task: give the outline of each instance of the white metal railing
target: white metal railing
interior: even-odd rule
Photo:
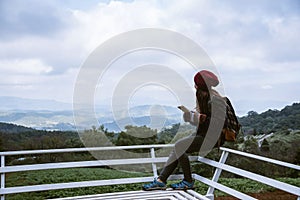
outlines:
[[[199,156],[198,161],[212,166],[216,168],[214,175],[211,182],[204,179],[206,178],[196,175],[196,179],[203,182],[207,182],[206,184],[210,185],[208,190],[206,196],[213,199],[214,188],[217,188],[223,191],[223,190],[219,188],[221,186],[218,184],[216,184],[222,171],[223,170],[254,180],[273,187],[287,192],[298,196],[297,200],[300,200],[300,188],[293,185],[288,184],[260,175],[244,170],[225,164],[227,158],[230,153],[263,161],[293,169],[300,171],[300,166],[289,163],[276,160],[256,155],[235,150],[227,148],[221,147],[220,149],[222,152],[219,162],[214,161],[206,158],[200,157]],[[235,191],[232,191],[231,195],[235,196],[241,199],[245,199],[238,195],[234,195]]]
[[[9,152],[0,152],[1,160],[1,169],[0,173],[1,179],[0,195],[2,200],[4,200],[6,195],[18,193],[61,189],[85,187],[89,187],[109,185],[137,183],[152,181],[154,177],[123,178],[119,179],[105,180],[87,181],[49,184],[13,187],[5,187],[5,175],[8,173],[26,171],[56,169],[69,168],[103,166],[120,165],[143,164],[151,164],[152,166],[153,176],[157,176],[157,163],[166,163],[167,157],[156,157],[155,153],[155,149],[160,148],[169,148],[175,146],[172,144],[167,144],[165,145],[146,145],[124,146],[99,147],[85,148],[54,149],[46,150],[13,151]],[[210,187],[209,188],[206,195],[195,194],[194,197],[201,199],[214,199],[214,190],[215,188],[240,199],[256,199],[219,183],[218,180],[223,170],[260,182],[298,196],[298,200],[300,200],[300,188],[289,184],[285,183],[260,175],[225,164],[229,153],[235,154],[283,166],[297,170],[300,170],[300,166],[272,159],[256,155],[221,147],[222,154],[218,162],[202,157],[190,156],[190,161],[198,161],[214,167],[216,168],[214,175],[211,180],[194,173],[193,178],[206,184]],[[136,158],[118,159],[91,161],[65,162],[27,165],[7,166],[5,164],[5,156],[28,155],[41,154],[64,153],[98,151],[129,150],[130,149],[149,149],[150,158]],[[174,175],[170,177],[171,180],[182,178],[182,175]]]

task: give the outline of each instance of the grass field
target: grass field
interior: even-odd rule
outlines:
[[[128,172],[101,168],[79,168],[75,169],[63,169],[39,171],[16,173],[7,174],[6,179],[6,187],[27,185],[31,185],[55,183],[70,182],[94,180],[99,180],[119,178],[150,176],[152,174]],[[136,190],[141,190],[141,183],[137,184],[132,184],[108,186],[82,188],[48,191],[42,192],[26,193],[11,195],[7,195],[5,199],[12,200],[37,200],[51,198],[66,197],[82,195],[92,194]],[[245,193],[256,193],[270,191],[274,189],[270,187],[250,180],[244,179],[221,178],[219,182],[230,187]],[[279,180],[300,187],[300,178],[293,179],[291,178],[282,178]],[[206,193],[208,187],[200,182],[196,182],[196,191],[202,194]],[[225,195],[223,192],[216,191],[216,196],[221,196]]]

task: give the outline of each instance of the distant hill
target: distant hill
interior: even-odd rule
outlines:
[[[182,113],[178,108],[169,106],[161,106],[160,109],[156,107],[149,105],[144,105],[131,108],[129,110],[125,109],[115,112],[119,115],[115,116],[113,115],[109,107],[97,108],[95,112],[97,118],[100,125],[103,124],[109,131],[113,131],[117,132],[124,129],[126,125],[146,126],[155,125],[150,128],[156,128],[157,126],[151,122],[151,116],[159,114],[162,115],[161,120],[157,120],[160,116],[154,118],[155,121],[165,121],[165,127],[175,123],[179,123],[182,117]],[[71,110],[58,111],[54,110],[0,110],[0,122],[11,123],[33,128],[40,130],[74,131],[76,131],[76,127],[74,123],[73,111]],[[77,127],[79,129],[88,129],[94,126],[98,126],[98,124],[92,124],[93,119],[89,118],[95,116],[86,116],[84,120],[82,127]]]
[[[73,113],[72,111],[50,111],[40,110],[42,111],[34,110],[17,110],[13,111],[0,111],[0,122],[11,123],[16,124],[41,130],[60,130],[64,131],[69,130],[76,130],[76,127],[74,126]]]
[[[11,123],[40,130],[71,131],[75,131],[76,129],[74,122],[74,118],[71,104],[64,103],[52,100],[37,100],[6,96],[6,97],[0,96],[0,122]],[[120,109],[113,114],[110,106],[96,106],[95,113],[99,124],[92,124],[93,120],[85,116],[82,127],[76,127],[80,129],[88,129],[94,126],[103,125],[110,131],[117,132],[124,129],[125,125],[130,125],[141,126],[145,125],[155,129],[156,127],[160,127],[160,122],[165,122],[164,126],[170,126],[170,125],[182,122],[182,112],[175,107],[169,106],[140,105],[127,109],[129,108]],[[245,134],[254,134],[274,132],[278,130],[296,129],[300,129],[300,103],[295,103],[292,105],[287,106],[281,110],[268,110],[259,114],[254,111],[250,111],[247,115],[239,118],[244,130]],[[239,106],[235,106],[236,111],[245,109]],[[154,122],[150,119],[155,115]],[[272,102],[268,102],[270,107],[272,107]]]
[[[126,125],[144,126],[145,125],[152,128],[153,129],[160,129],[164,127],[168,127],[180,122],[175,119],[165,119],[164,117],[160,116],[152,117],[154,118],[154,122],[151,122],[151,117],[149,116],[143,116],[141,117],[137,117],[130,119],[131,118],[126,118],[116,121],[105,123],[103,124],[105,128],[107,128],[109,131],[118,132],[122,131]]]
[[[246,135],[249,134],[260,134],[264,133],[265,134],[267,133],[279,131],[291,129],[292,130],[300,130],[300,103],[294,103],[294,104],[287,106],[281,110],[269,110],[259,114],[257,112],[253,111],[248,112],[248,115],[243,117],[239,118],[241,124]]]
[[[61,148],[82,147],[78,133],[73,131],[52,131],[38,130],[31,128],[14,124],[8,123],[4,123],[0,122],[0,151],[12,151],[30,149],[50,149]]]
[[[0,132],[5,133],[17,133],[32,132],[36,130],[28,127],[26,127],[22,126],[9,123],[6,123],[0,122]]]

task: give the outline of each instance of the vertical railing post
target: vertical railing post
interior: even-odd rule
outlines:
[[[2,173],[1,171],[1,187],[0,185],[1,189],[1,190],[5,188],[5,173]],[[3,169],[5,166],[5,156],[3,155],[1,155],[1,168]],[[1,200],[5,200],[5,195],[3,194],[1,194]]]
[[[222,170],[223,169],[217,168],[216,169],[213,176],[212,181],[217,182],[218,182],[218,180],[221,174]],[[223,150],[222,154],[220,158],[219,163],[225,164],[224,163],[226,162],[229,152],[228,152],[224,150]],[[215,188],[211,186],[208,189],[206,196],[208,198],[213,200],[214,198],[214,190]]]
[[[155,162],[153,160],[152,163],[152,169],[154,177],[157,177],[158,176],[157,171],[157,167]],[[155,149],[152,147],[150,150],[151,158],[154,159],[155,159]]]

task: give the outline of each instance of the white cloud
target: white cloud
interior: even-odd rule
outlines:
[[[76,39],[81,41],[81,44],[85,51],[89,53],[94,49],[100,44],[108,39],[109,39],[117,34],[128,31],[134,29],[145,27],[157,27],[161,23],[160,19],[164,12],[158,9],[153,1],[135,1],[130,3],[117,1],[112,1],[108,4],[99,4],[89,11],[75,10],[71,11],[76,22],[76,26],[74,28],[72,32],[71,38],[72,40]]]
[[[274,88],[270,85],[264,85],[263,84],[262,89],[268,90]]]
[[[8,92],[12,95],[30,95],[20,89],[22,85],[34,92],[30,93],[37,98],[46,96],[51,98],[49,91],[53,92],[58,87],[59,94],[52,97],[67,100],[72,99],[72,90],[79,67],[87,57],[99,44],[120,33],[134,29],[147,27],[171,29],[187,36],[201,45],[206,50],[217,66],[228,94],[240,99],[261,98],[260,93],[254,91],[267,89],[272,85],[272,93],[269,97],[264,94],[264,98],[276,98],[276,93],[282,97],[276,86],[282,84],[290,88],[296,87],[299,83],[300,43],[300,17],[297,11],[297,2],[292,0],[288,3],[269,1],[248,1],[242,5],[232,1],[200,1],[196,0],[186,1],[170,1],[141,0],[129,2],[113,1],[107,3],[100,3],[81,9],[82,2],[68,7],[68,4],[60,1],[47,1],[47,8],[39,3],[32,8],[26,6],[27,18],[15,20],[13,24],[11,19],[0,20],[11,32],[16,31],[11,36],[7,36],[0,39],[0,68],[2,80],[1,84],[6,85],[6,89],[1,88],[0,96]],[[184,65],[171,57],[156,60],[162,64],[171,65],[174,70],[184,71]],[[37,27],[29,24],[33,16],[39,16],[44,28],[50,32],[38,31]],[[19,7],[25,4],[14,3],[3,13],[9,13],[13,7],[19,8],[14,10],[13,17],[19,16],[20,12],[25,10]],[[139,61],[128,60],[128,64],[143,62],[143,57],[139,57]],[[299,97],[293,94],[287,94],[292,102]],[[41,9],[34,15],[29,15],[30,9]],[[13,28],[21,23],[24,27],[17,29]],[[9,87],[9,85],[19,85],[18,89]],[[192,76],[190,73],[184,76]],[[2,35],[6,33],[0,31]],[[173,67],[178,63],[178,67]],[[245,92],[245,88],[250,92]]]
[[[37,59],[17,59],[15,60],[0,60],[0,74],[4,75],[5,74],[13,75],[18,74],[29,74],[34,75],[45,74],[50,73],[53,69],[53,67],[51,66],[45,65],[41,60]]]

